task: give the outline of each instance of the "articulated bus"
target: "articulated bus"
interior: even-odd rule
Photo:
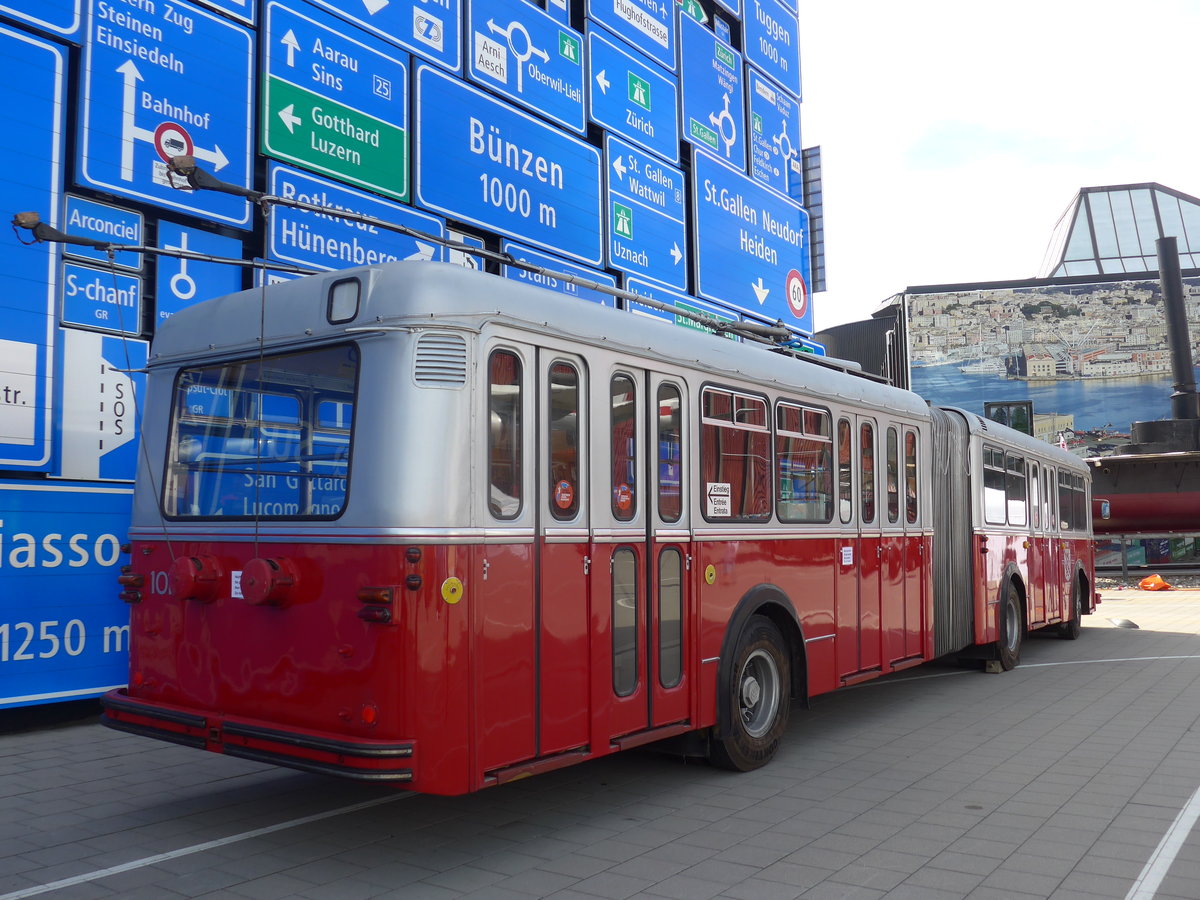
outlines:
[[[232,756],[455,795],[667,738],[723,767],[748,771],[772,759],[794,703],[945,655],[971,656],[999,670],[1016,666],[1026,634],[1047,627],[1072,640],[1095,605],[1088,469],[1072,455],[965,411],[930,408],[921,398],[839,365],[560,295],[451,265],[421,261],[344,270],[223,297],[181,311],[160,326],[152,351],[128,565],[120,579],[131,614],[129,686],[105,697],[106,725]]]

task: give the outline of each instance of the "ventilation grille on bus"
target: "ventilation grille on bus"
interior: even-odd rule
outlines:
[[[424,334],[418,340],[414,368],[414,377],[418,386],[427,387],[460,387],[466,384],[467,368],[467,349],[465,339],[457,335],[447,334]]]

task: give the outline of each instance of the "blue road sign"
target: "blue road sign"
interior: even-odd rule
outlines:
[[[68,262],[63,267],[62,323],[136,336],[141,330],[142,280],[140,276],[116,272]]]
[[[696,146],[705,148],[739,168],[745,166],[744,107],[742,80],[743,65],[741,56],[711,31],[688,16],[681,16],[680,21],[680,57],[681,125],[683,138]]]
[[[56,429],[59,460],[56,474],[69,479],[133,481],[136,473],[137,437],[140,432],[140,401],[145,395],[145,375],[142,371],[147,363],[148,344],[142,341],[67,328],[60,331],[62,351],[59,358],[59,396],[56,401]]]
[[[243,288],[243,268],[236,265],[192,260],[163,255],[157,257],[157,265],[155,327],[181,309],[211,298],[239,291]],[[243,260],[243,241],[163,220],[159,220],[157,246],[161,249],[186,251],[239,260]]]
[[[643,57],[627,49],[623,43],[597,28],[589,28],[589,118],[606,129],[617,133],[672,162],[679,161],[678,93],[676,80],[665,76],[658,68],[643,61]]]
[[[64,230],[69,234],[122,245],[142,245],[144,233],[144,217],[138,212],[67,194],[64,220],[65,224]],[[77,245],[65,244],[62,249],[65,255],[102,263],[109,264],[109,254],[96,248]],[[126,251],[114,253],[113,264],[125,269],[140,270],[142,265],[142,254]]]
[[[745,0],[746,10],[744,25],[744,48],[747,62],[758,67],[787,91],[799,98],[801,94],[799,47],[799,25],[797,13],[778,0]]]
[[[677,33],[679,17],[674,0],[587,0],[586,13],[589,18],[602,25],[672,73],[677,72]]]
[[[254,25],[257,20],[257,5],[255,0],[196,0],[200,3],[211,8],[225,13],[247,24]]]
[[[446,247],[445,252],[446,261],[475,271],[485,271],[485,262],[483,257],[458,248]],[[447,228],[447,239],[479,249],[485,249],[485,241],[480,237],[457,230]]]
[[[688,264],[684,198],[685,194],[685,179],[682,171],[612,135],[605,135],[607,240],[609,266],[631,274],[648,277],[683,290],[687,288]]]
[[[385,39],[455,72],[462,72],[462,0],[329,0],[310,0],[315,4],[330,10],[347,20]]]
[[[581,135],[587,130],[584,112],[584,68],[582,35],[524,0],[473,0],[470,7],[468,76],[476,82]]]
[[[600,150],[430,66],[420,65],[416,74],[415,142],[416,201],[420,206],[594,266],[602,262]]]
[[[776,192],[700,150],[694,157],[693,178],[696,294],[767,321],[779,320],[807,334],[812,334],[812,307],[809,301],[810,265],[807,212],[791,199]]]
[[[512,241],[503,241],[500,252],[506,253],[518,260],[615,288],[617,287],[616,278],[605,272],[581,266],[558,257],[544,253]],[[572,298],[585,300],[614,308],[617,301],[612,295],[573,283],[550,275],[543,275],[508,265],[502,267],[502,273],[506,278],[561,293]]]
[[[714,15],[713,20],[713,29],[718,38],[728,44],[732,44],[732,29],[730,23],[724,18],[720,16]]]
[[[0,467],[45,470],[51,463],[50,420],[50,361],[54,347],[59,278],[59,244],[43,243],[26,246],[11,237],[0,243],[0,321],[4,322],[0,350]],[[0,83],[10,86],[0,110],[0,130],[7,135],[20,135],[20,139],[0,140],[0,193],[11,211],[37,211],[54,226],[60,226],[63,175],[64,91],[68,63],[66,49],[16,30],[0,27]]]
[[[626,290],[657,301],[674,305],[683,310],[710,316],[720,321],[732,322],[741,319],[736,313],[726,308],[707,303],[689,295],[670,289],[663,285],[637,278],[627,278],[625,285]],[[635,301],[626,301],[627,307],[632,313],[660,318],[682,327],[712,333],[712,329],[708,328],[692,319],[640,304]],[[732,335],[725,336],[736,341],[740,339]]]
[[[303,15],[276,2],[267,5],[264,94],[262,105],[262,147],[265,154],[400,200],[409,199],[408,57],[393,47],[360,33],[369,44],[348,35],[359,30],[326,14],[312,11],[318,18]]]
[[[174,156],[189,155],[221,181],[249,188],[252,174],[251,119],[255,75],[253,38],[247,28],[186,2],[125,4],[119,7],[105,0],[91,0],[79,112],[80,133],[77,142],[77,177],[81,184],[228,224],[249,227],[253,208],[244,198],[218,192],[179,190],[186,183],[167,172],[167,162]]]
[[[758,180],[795,199],[803,195],[803,172],[800,141],[800,115],[798,99],[790,96],[777,85],[748,66],[746,70],[747,80],[747,104],[749,123],[750,174]]]
[[[116,579],[124,559],[119,549],[126,540],[131,507],[132,488],[67,482],[43,483],[0,481],[0,622],[3,626],[6,656],[0,670],[0,708],[94,696],[125,684],[128,674],[129,609],[119,600]]]
[[[443,261],[442,245],[368,225],[347,221],[333,213],[317,213],[277,206],[271,218],[268,246],[268,258],[328,270],[400,260]],[[368,216],[440,237],[445,235],[445,220],[278,164],[272,164],[269,172],[270,194]]]
[[[254,269],[254,288],[295,280],[302,276],[296,273],[269,268],[269,261],[263,260],[255,260],[263,265]]]
[[[26,0],[24,4],[18,3],[0,3],[0,14],[7,15],[55,33],[63,38],[72,39],[77,43],[81,35],[81,12],[82,0],[39,0],[36,4]]]

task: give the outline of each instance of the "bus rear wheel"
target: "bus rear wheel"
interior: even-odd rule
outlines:
[[[1023,619],[1019,601],[1019,593],[1010,580],[1004,587],[998,611],[998,639],[996,643],[997,655],[1002,668],[1006,671],[1013,669],[1019,661],[1024,629]]]
[[[1075,640],[1080,636],[1081,630],[1082,604],[1082,590],[1080,582],[1077,578],[1073,584],[1071,602],[1071,617],[1058,625],[1058,636],[1065,640]]]
[[[749,620],[739,642],[731,667],[729,681],[723,688],[727,693],[730,721],[722,723],[729,737],[710,740],[709,761],[719,767],[739,771],[749,771],[765,765],[775,755],[786,727],[790,708],[790,662],[781,632],[769,618],[755,615]]]

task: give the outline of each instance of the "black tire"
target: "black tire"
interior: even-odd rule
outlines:
[[[1078,578],[1073,581],[1071,601],[1071,617],[1057,626],[1057,635],[1064,640],[1077,640],[1081,633],[1082,601],[1082,587]]]
[[[777,751],[787,724],[790,708],[790,661],[781,632],[770,619],[757,615],[750,618],[741,636],[730,667],[728,683],[721,688],[727,693],[730,722],[721,722],[730,737],[710,740],[709,759],[714,766],[739,771],[748,771],[761,767],[771,760]]]
[[[996,643],[997,657],[1004,671],[1011,670],[1019,663],[1021,646],[1024,634],[1024,621],[1020,606],[1020,595],[1011,581],[1007,581],[1003,589],[998,610],[998,639]]]

